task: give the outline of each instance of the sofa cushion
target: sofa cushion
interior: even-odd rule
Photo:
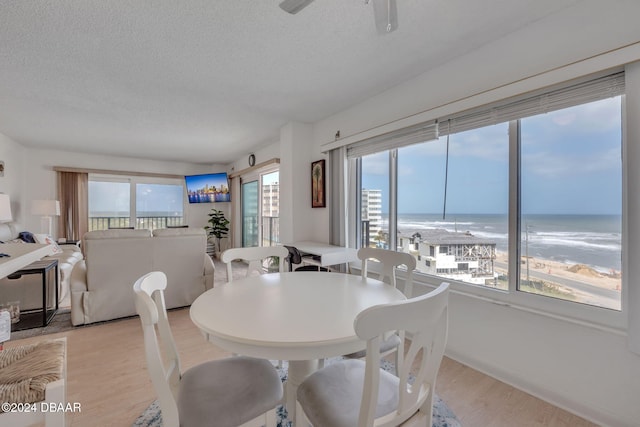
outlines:
[[[63,253],[63,251],[57,243],[50,235],[44,234],[33,234],[33,236],[36,242],[42,244],[48,244],[52,246],[53,250],[53,254],[59,254]]]
[[[19,239],[27,243],[36,243],[35,237],[34,237],[33,233],[27,231],[23,231],[19,233]]]

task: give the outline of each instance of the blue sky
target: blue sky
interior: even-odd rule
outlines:
[[[524,213],[573,214],[621,214],[621,103],[618,97],[528,118],[521,120],[522,160],[522,209]],[[508,213],[508,124],[504,123],[450,136],[449,167],[446,204],[448,213]],[[445,170],[446,136],[436,141],[400,148],[398,158],[398,213],[441,213],[443,208]],[[383,189],[383,204],[387,205],[388,185],[388,153],[380,153],[363,158],[363,188]]]

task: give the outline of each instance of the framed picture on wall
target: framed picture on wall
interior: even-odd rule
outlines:
[[[325,159],[316,161],[311,163],[311,184],[312,204],[312,208],[326,207],[325,164]]]

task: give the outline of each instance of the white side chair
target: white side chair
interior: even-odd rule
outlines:
[[[406,267],[406,277],[404,285],[403,292],[407,298],[411,298],[413,290],[413,273],[416,267],[416,260],[412,255],[407,253],[374,248],[365,247],[358,250],[358,257],[361,261],[361,273],[363,277],[371,277],[382,281],[386,281],[395,288],[397,289],[396,268],[403,265]],[[381,262],[381,269],[379,273],[373,272],[369,270],[369,260],[375,260]]]
[[[222,262],[226,264],[227,278],[227,283],[233,282],[233,273],[232,262],[236,260],[242,260],[248,262],[246,277],[257,274],[264,274],[264,264],[266,259],[272,257],[278,258],[278,273],[285,272],[285,262],[290,253],[285,246],[269,246],[267,247],[247,247],[226,249],[222,254],[220,258]],[[277,364],[278,368],[282,366],[282,361],[278,359]]]
[[[298,388],[297,399],[296,426],[303,426],[308,421],[315,427],[345,427],[398,426],[420,411],[425,415],[427,425],[431,426],[433,400],[437,375],[446,346],[448,323],[448,283],[443,283],[435,290],[425,295],[403,301],[371,307],[363,311],[356,317],[354,325],[357,335],[367,342],[367,360],[346,360],[329,365],[306,378]],[[401,370],[397,376],[380,369],[380,344],[385,333],[391,330],[403,330],[413,336]],[[415,362],[416,373],[413,382],[409,383],[410,371]]]
[[[0,362],[7,374],[11,371],[12,382],[0,384],[1,395],[16,398],[21,402],[33,401],[30,397],[44,384],[44,398],[31,404],[30,408],[34,407],[38,410],[26,411],[6,412],[0,413],[0,425],[5,426],[25,427],[44,422],[45,427],[66,427],[65,411],[47,410],[45,408],[58,408],[62,405],[67,405],[66,395],[67,347],[66,337],[43,341],[34,345],[8,348],[0,352]],[[2,401],[15,402],[15,400],[6,398]]]
[[[387,283],[397,289],[396,268],[403,265],[406,266],[406,277],[404,285],[404,293],[409,299],[412,295],[413,289],[413,272],[416,267],[416,261],[414,257],[408,253],[392,251],[381,249],[364,247],[358,250],[358,258],[362,260],[361,271],[362,277],[371,277]],[[404,352],[404,333],[400,331],[397,333],[389,333],[380,345],[381,357],[391,354],[395,352],[395,362],[396,372],[400,370],[402,362],[401,354]],[[369,260],[375,260],[380,262],[381,269],[379,273],[374,273],[369,271]],[[362,358],[367,354],[364,350],[344,356],[350,358]]]
[[[147,365],[159,402],[165,427],[180,427],[209,425],[214,419],[217,426],[231,427],[240,426],[276,426],[275,408],[282,401],[283,389],[278,373],[268,360],[238,357],[209,361],[193,367],[181,374],[179,355],[170,328],[164,302],[164,291],[167,281],[164,273],[155,271],[144,275],[134,283],[136,309],[142,324]],[[158,333],[162,344],[158,343]]]
[[[278,271],[281,273],[285,271],[285,261],[289,254],[288,250],[283,246],[268,246],[266,247],[253,247],[233,248],[225,250],[221,255],[221,261],[226,264],[227,278],[228,283],[233,280],[233,274],[232,261],[241,260],[248,262],[247,276],[254,274],[263,274],[264,270],[264,260],[272,256],[278,258]]]

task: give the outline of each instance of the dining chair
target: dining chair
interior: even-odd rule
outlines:
[[[355,333],[368,344],[366,360],[345,360],[331,364],[313,373],[302,382],[297,391],[296,425],[302,426],[306,420],[316,427],[349,427],[398,426],[419,412],[423,413],[429,426],[432,422],[433,399],[437,376],[447,340],[449,283],[442,283],[438,288],[424,295],[410,299],[371,307],[359,313],[354,322]],[[381,369],[378,355],[383,335],[390,330],[401,330],[413,336],[404,360],[403,367],[396,376]],[[414,377],[410,371],[416,372]]]
[[[0,426],[24,427],[36,425],[42,425],[46,427],[65,427],[67,422],[64,410],[43,410],[43,408],[57,408],[71,406],[77,410],[79,404],[67,402],[67,337],[62,337],[6,348],[0,352],[0,378],[0,394],[3,404],[3,410],[0,414]],[[17,402],[32,402],[30,403],[15,403]]]
[[[289,272],[293,271],[293,264],[305,264],[301,266],[296,268],[295,267],[295,271],[318,271],[327,272],[329,268],[322,267],[319,261],[316,260],[311,257],[303,257],[300,252],[296,247],[292,246],[284,245],[288,252],[287,260]]]
[[[232,248],[224,251],[221,255],[221,261],[226,264],[227,276],[227,282],[233,281],[233,274],[232,261],[239,260],[243,260],[248,262],[248,266],[246,274],[247,277],[253,274],[261,274],[265,271],[264,262],[269,258],[277,258],[278,272],[283,273],[285,261],[289,253],[287,249],[283,246],[279,246],[253,247]]]
[[[414,257],[407,253],[374,248],[365,247],[358,250],[358,258],[362,261],[361,270],[362,277],[366,278],[370,275],[374,278],[384,282],[385,280],[393,287],[397,289],[396,268],[403,265],[406,266],[406,276],[403,289],[405,295],[409,298],[412,296],[413,288],[413,272],[416,267],[416,261]],[[403,358],[399,356],[404,352],[404,335],[402,331],[395,333],[388,333],[384,340],[380,344],[381,357],[391,354],[395,352],[395,368],[397,372],[400,370]],[[380,272],[376,273],[369,270],[369,261],[375,260],[380,262]],[[345,357],[359,359],[365,357],[366,352],[363,350],[345,356]]]
[[[413,287],[413,273],[416,267],[416,261],[415,257],[408,253],[368,247],[359,248],[357,255],[361,262],[361,271],[362,277],[371,277],[383,281],[387,280],[390,285],[397,288],[396,268],[403,265],[406,267],[406,276],[403,289],[403,293],[409,298],[412,297]],[[372,260],[380,261],[380,272],[370,271],[368,262]]]
[[[269,361],[240,356],[205,362],[195,366],[182,373],[177,348],[171,332],[164,301],[164,293],[167,283],[166,274],[156,271],[141,276],[133,285],[136,309],[142,324],[147,365],[158,399],[164,426],[179,427],[210,425],[215,419],[215,425],[224,427],[258,425],[276,426],[275,407],[281,403],[283,393],[282,383],[276,370]],[[162,344],[158,343],[158,334]]]

